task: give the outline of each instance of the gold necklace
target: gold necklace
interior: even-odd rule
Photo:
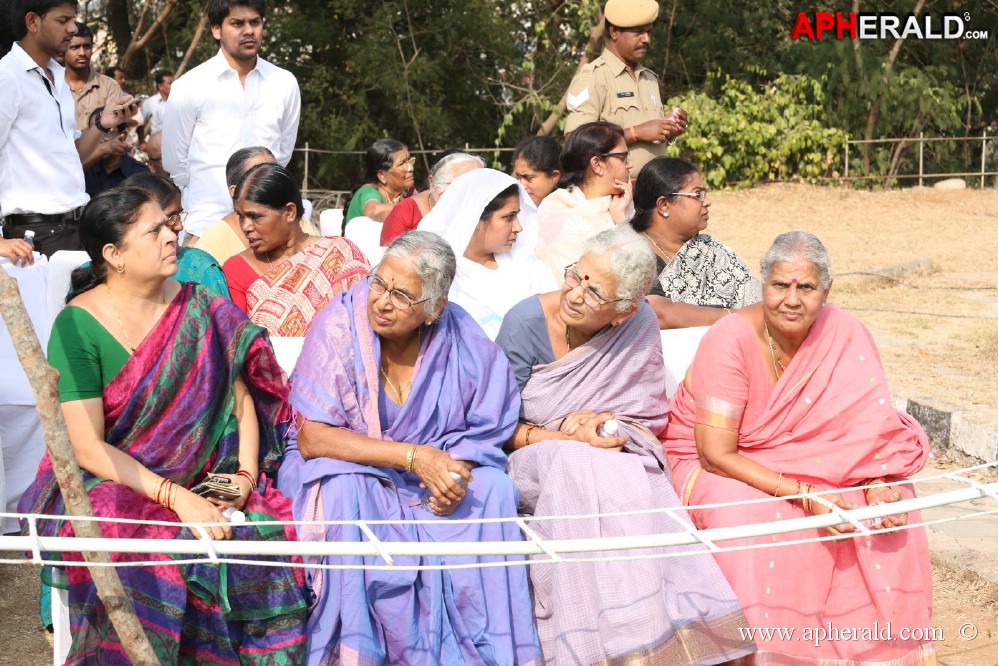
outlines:
[[[568,351],[572,351],[572,347],[570,339],[570,329],[567,324],[566,327],[566,331],[565,335],[566,345],[568,349]]]
[[[776,353],[776,345],[768,329],[768,325],[764,323],[764,326],[770,349],[774,372],[778,380],[780,378],[782,373],[786,372],[786,366],[782,363],[781,356]]]
[[[136,349],[132,343],[128,334],[125,328],[115,305],[114,298],[106,282],[105,287],[113,311],[119,324],[120,329],[124,336],[131,353],[135,353]]]
[[[664,257],[665,262],[667,263],[671,260],[672,256],[667,252],[656,242],[654,238],[650,236],[647,232],[643,232],[643,234]]]
[[[413,380],[413,376],[410,376],[410,380],[400,387],[396,387],[390,379],[384,367],[384,358],[380,368],[380,372],[384,379],[388,388],[396,395],[398,404],[403,404],[405,401],[402,394],[407,391],[411,385]],[[422,326],[417,331],[417,353],[418,355],[418,350],[421,346],[421,338]]]

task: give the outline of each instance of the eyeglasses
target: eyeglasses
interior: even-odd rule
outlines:
[[[695,199],[697,199],[702,205],[708,197],[709,190],[707,188],[698,190],[695,192],[674,192],[669,196],[682,196]]]
[[[176,213],[167,217],[167,222],[168,226],[173,227],[182,226],[187,216],[188,215],[186,211],[181,211],[178,213]]]
[[[609,300],[604,298],[597,293],[590,287],[586,287],[583,291],[583,299],[586,305],[593,309],[598,309],[606,304],[629,300],[625,298]],[[575,269],[577,264],[572,264],[564,268],[564,283],[572,290],[578,287],[582,284],[582,278]]]
[[[389,296],[389,300],[394,307],[399,310],[405,310],[415,305],[425,302],[430,299],[414,300],[406,293],[396,289],[390,289],[387,283],[375,274],[368,274],[370,292],[379,297],[387,292]]]
[[[620,151],[618,152],[614,152],[599,154],[604,160],[611,157],[615,157],[625,162],[629,161],[629,151]]]
[[[408,168],[413,169],[416,162],[416,156],[411,156],[400,164],[394,166],[404,169]]]

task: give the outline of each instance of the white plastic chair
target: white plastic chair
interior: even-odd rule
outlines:
[[[670,329],[660,331],[666,371],[666,384],[667,396],[671,398],[679,385],[684,379],[687,371],[694,357],[701,339],[710,327],[694,327],[692,328]]]
[[[54,321],[59,312],[65,307],[65,300],[71,285],[71,272],[91,259],[85,251],[68,251],[62,250],[54,253],[49,259],[49,269],[47,295],[48,314],[50,323]]]
[[[284,370],[289,376],[292,374],[301,351],[304,341],[304,337],[292,337],[272,336],[271,341],[278,362]]]
[[[347,224],[345,237],[355,243],[367,257],[372,267],[380,262],[386,249],[380,245],[380,241],[382,229],[382,223],[376,221],[366,217],[355,217]]]
[[[319,214],[319,225],[321,236],[342,236],[342,221],[344,216],[344,212],[342,208],[332,208],[323,210]]]

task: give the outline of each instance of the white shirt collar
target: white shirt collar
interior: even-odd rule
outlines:
[[[236,74],[236,70],[231,66],[220,48],[216,55],[206,62],[212,74],[219,77],[228,73]],[[258,55],[254,69],[250,72],[257,71],[261,77],[266,78],[277,68]]]
[[[14,42],[11,51],[13,55],[24,68],[27,72],[34,69],[42,69],[24,49],[18,42]],[[57,81],[63,78],[65,68],[51,57],[48,63],[48,67]]]

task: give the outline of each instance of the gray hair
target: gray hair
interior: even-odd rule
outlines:
[[[273,153],[269,148],[262,146],[251,146],[242,148],[234,152],[227,161],[225,172],[227,186],[235,186],[247,169],[246,165],[253,159],[260,155],[267,155],[276,162],[276,158]]]
[[[445,156],[436,162],[431,169],[429,176],[431,188],[439,191],[434,196],[438,199],[455,179],[452,175],[455,167],[463,163],[476,163],[480,168],[485,168],[486,164],[484,160],[478,156],[462,152],[456,152]]]
[[[763,257],[761,263],[761,278],[764,283],[768,281],[774,267],[778,263],[788,263],[802,260],[812,263],[818,271],[819,279],[823,289],[828,289],[831,283],[830,276],[831,260],[826,248],[817,237],[810,233],[802,231],[791,231],[779,235]]]
[[[423,286],[422,298],[427,300],[421,304],[426,315],[435,315],[440,305],[446,298],[456,273],[456,259],[453,251],[448,242],[438,235],[427,231],[413,230],[395,239],[387,248],[383,259],[389,257],[400,259],[412,259],[416,273]]]
[[[583,246],[583,256],[592,255],[608,257],[613,274],[617,277],[616,299],[628,299],[616,302],[617,312],[624,312],[630,307],[629,300],[637,301],[647,294],[656,275],[656,267],[655,256],[642,237],[625,224],[619,224],[588,239]]]

